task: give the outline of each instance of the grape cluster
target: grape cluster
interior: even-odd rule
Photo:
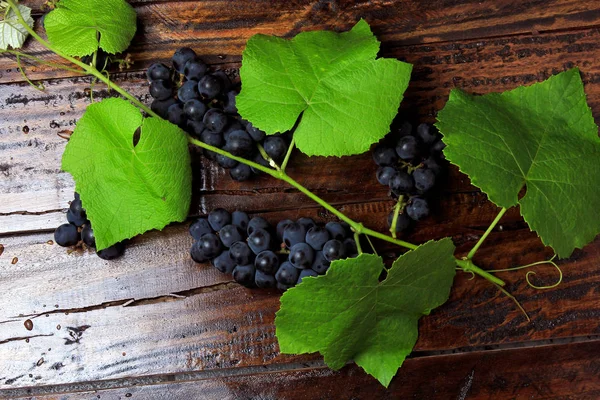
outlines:
[[[397,199],[402,196],[401,209],[399,210],[395,229],[396,233],[402,232],[410,227],[413,221],[419,221],[429,215],[429,206],[426,196],[434,188],[442,170],[443,150],[445,146],[439,133],[432,124],[421,123],[415,130],[410,122],[403,122],[398,129],[385,137],[373,150],[372,155],[375,162],[379,167],[376,173],[377,181],[383,185],[388,186],[393,197]],[[396,210],[394,208],[388,217],[388,224],[391,228]]]
[[[301,282],[305,277],[325,274],[333,260],[357,256],[357,247],[348,225],[332,221],[323,226],[319,226],[310,218],[301,218],[296,221],[286,219],[279,222],[275,229],[262,217],[250,218],[245,212],[235,211],[231,214],[223,208],[217,208],[209,213],[207,218],[199,218],[190,225],[189,232],[195,240],[190,251],[191,258],[198,263],[209,262],[222,273],[232,274],[235,281],[246,287],[271,288],[275,287],[284,291]]]
[[[277,162],[282,161],[287,153],[291,139],[290,133],[271,135],[267,137],[265,133],[241,118],[237,112],[235,99],[238,93],[238,85],[233,85],[226,73],[219,70],[210,72],[208,67],[196,54],[192,49],[184,47],[176,51],[172,58],[172,69],[161,62],[152,64],[146,72],[150,85],[149,91],[154,100],[151,104],[151,109],[161,117],[170,121],[205,143],[225,150],[234,155],[248,159],[264,166],[268,164],[258,150],[258,145],[263,147],[267,155]],[[205,155],[229,171],[231,178],[237,181],[246,181],[259,171],[229,158],[206,150]]]
[[[67,213],[67,219],[68,223],[59,226],[54,233],[54,239],[57,244],[64,247],[69,247],[78,245],[82,241],[90,248],[96,249],[95,238],[91,223],[87,218],[86,212],[82,205],[79,194],[75,192],[73,201],[71,201],[69,209]],[[111,260],[119,257],[125,252],[125,242],[120,242],[95,253],[101,258],[107,260]]]

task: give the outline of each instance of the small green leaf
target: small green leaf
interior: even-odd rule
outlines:
[[[304,279],[302,284],[287,291],[281,298],[281,307],[276,316],[276,332],[281,352],[294,354],[320,352],[324,357],[325,362],[333,369],[340,369],[351,358],[368,373],[372,375],[387,387],[406,357],[412,350],[417,339],[419,318],[447,301],[455,273],[454,246],[450,238],[438,241],[431,241],[401,256],[390,269],[385,280],[379,283],[379,278],[384,268],[383,260],[376,255],[364,254],[352,259],[334,261],[325,276]]]
[[[45,17],[44,24],[49,40],[56,48],[70,56],[85,56],[94,53],[99,47],[108,53],[113,54],[126,50],[136,31],[136,11],[124,0],[61,0],[54,9]]]
[[[10,47],[16,49],[21,48],[29,34],[25,28],[25,27],[20,24],[15,13],[12,8],[8,8],[6,12],[3,20],[0,20],[0,49],[6,50]],[[17,7],[23,18],[25,20],[29,27],[33,27],[34,22],[31,16],[31,9],[21,4],[17,4]]]
[[[302,32],[291,40],[256,34],[248,42],[244,51],[241,70],[242,89],[236,100],[240,115],[268,134],[287,131],[293,128],[300,116],[300,121],[294,132],[295,143],[300,150],[308,155],[339,156],[363,153],[387,134],[409,82],[412,65],[393,59],[376,59],[379,48],[379,43],[366,22],[361,20],[349,31],[340,34],[328,31]]]
[[[444,136],[446,157],[471,178],[472,183],[486,193],[491,201],[499,206],[508,208],[519,203],[521,213],[531,229],[537,232],[544,244],[551,246],[560,257],[568,257],[575,248],[581,248],[592,240],[600,231],[600,141],[597,127],[587,103],[579,70],[573,69],[552,77],[544,82],[502,93],[492,93],[481,96],[473,96],[456,89],[451,92],[449,101],[439,113],[437,126]],[[517,197],[525,186],[526,194],[521,198]]]
[[[158,118],[143,118],[139,110],[125,100],[112,98],[89,106],[75,128],[63,155],[62,168],[73,175],[84,207],[94,230],[98,250],[151,229],[161,229],[170,222],[186,220],[191,197],[191,172],[189,152],[186,137],[178,127]],[[134,140],[138,139],[135,133],[139,128],[139,140],[134,147]]]

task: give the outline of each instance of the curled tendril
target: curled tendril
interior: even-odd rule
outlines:
[[[42,92],[45,88],[43,84],[41,83],[37,85],[30,80],[27,76],[21,61],[21,57],[18,53],[16,56],[17,67],[19,71],[23,77],[28,83],[30,85],[36,89]]]
[[[539,290],[549,289],[554,288],[561,284],[563,279],[563,274],[561,269],[554,261],[556,254],[548,260],[544,261],[535,262],[530,264],[525,265],[506,269],[488,270],[488,272],[499,272],[514,271],[529,268],[540,265],[548,264],[551,265],[558,271],[559,275],[557,282],[551,285],[543,286],[538,286],[532,283],[529,276],[536,275],[536,272],[532,271],[528,271],[525,276],[528,285],[533,288]]]
[[[474,272],[465,270],[461,268],[456,268],[456,271],[462,271],[462,272],[471,274],[471,277],[467,279],[470,281],[474,279],[475,279],[476,276]]]

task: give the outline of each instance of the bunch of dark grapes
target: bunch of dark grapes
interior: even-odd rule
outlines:
[[[68,223],[59,226],[54,233],[54,240],[59,245],[65,247],[77,246],[82,242],[90,248],[96,249],[95,238],[91,223],[87,218],[86,212],[82,205],[79,194],[75,192],[74,199],[71,203],[67,215],[67,219]],[[107,260],[111,260],[119,257],[125,252],[125,242],[120,242],[95,253],[101,258]]]
[[[234,85],[223,71],[210,71],[208,66],[189,48],[181,48],[175,52],[172,58],[172,67],[159,63],[152,64],[146,73],[150,84],[149,92],[154,99],[150,108],[161,117],[170,121],[205,143],[227,151],[233,155],[249,159],[264,166],[269,166],[258,150],[258,145],[263,147],[267,155],[277,162],[282,161],[286,155],[291,139],[290,133],[268,136],[241,118],[237,112],[235,100],[239,90],[238,85]],[[259,172],[250,167],[224,156],[205,150],[205,155],[229,171],[231,178],[237,181],[246,181]]]
[[[235,281],[246,287],[271,288],[275,287],[284,291],[301,282],[305,277],[325,274],[333,260],[357,257],[357,248],[348,225],[332,221],[323,226],[319,226],[310,218],[301,218],[296,221],[287,219],[279,222],[275,229],[262,217],[250,218],[245,212],[235,211],[231,214],[222,208],[218,208],[209,213],[207,218],[199,218],[190,225],[190,234],[195,240],[190,251],[191,258],[198,263],[210,261],[220,272],[233,275]]]
[[[378,182],[389,187],[392,197],[396,199],[402,197],[402,207],[399,211],[396,223],[396,233],[404,231],[410,227],[413,221],[419,221],[429,215],[429,205],[426,197],[434,188],[439,179],[442,169],[443,155],[442,151],[445,146],[441,139],[441,136],[434,126],[424,123],[418,125],[416,131],[408,121],[400,124],[400,128],[386,136],[373,150],[372,154],[375,162],[379,167],[376,174]],[[388,224],[391,228],[396,210],[394,208],[388,217]]]

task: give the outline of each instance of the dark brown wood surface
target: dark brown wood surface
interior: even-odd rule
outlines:
[[[27,66],[29,77],[42,80],[47,89],[41,93],[24,83],[11,58],[0,57],[0,370],[0,397],[79,398],[224,398],[451,398],[600,398],[600,300],[600,239],[560,263],[565,276],[561,286],[541,292],[528,287],[522,273],[499,274],[532,318],[529,323],[510,300],[485,281],[458,274],[449,301],[420,322],[420,337],[414,352],[387,391],[353,365],[336,372],[328,370],[317,355],[297,356],[279,354],[272,321],[279,301],[276,292],[243,289],[210,266],[194,264],[187,254],[191,241],[182,223],[134,239],[123,259],[109,263],[83,251],[70,252],[51,243],[53,228],[63,222],[73,188],[72,178],[60,170],[60,160],[66,141],[58,135],[71,129],[89,103],[89,79],[45,67]],[[130,50],[136,62],[130,72],[112,74],[115,81],[146,102],[149,98],[143,69],[156,60],[166,61],[177,47],[191,46],[213,66],[235,75],[246,39],[259,32],[289,37],[300,31],[325,28],[344,30],[363,16],[382,41],[382,54],[414,63],[413,78],[401,111],[431,122],[454,86],[478,93],[504,90],[537,81],[575,65],[580,67],[594,117],[600,118],[600,4],[594,0],[398,1],[133,1],[141,24]],[[385,218],[393,203],[374,178],[375,166],[368,155],[337,159],[307,158],[299,154],[294,156],[288,172],[348,215],[384,232]],[[240,185],[196,152],[194,159],[194,195],[190,216],[203,214],[216,206],[244,209],[264,216],[272,222],[285,217],[309,216],[324,222],[332,216],[294,190],[266,176]],[[435,204],[435,215],[420,224],[407,238],[417,243],[450,235],[464,254],[482,234],[498,210],[457,171],[452,168]],[[478,254],[477,261],[488,268],[503,268],[538,261],[552,255],[528,229],[516,209],[509,212]],[[541,267],[535,283],[550,284],[557,278],[554,269]],[[57,60],[35,43],[28,43],[27,50],[49,60]],[[381,253],[390,260],[397,254],[395,249],[378,242]],[[114,95],[101,86],[94,87],[96,99]],[[41,15],[43,0],[23,1]]]

